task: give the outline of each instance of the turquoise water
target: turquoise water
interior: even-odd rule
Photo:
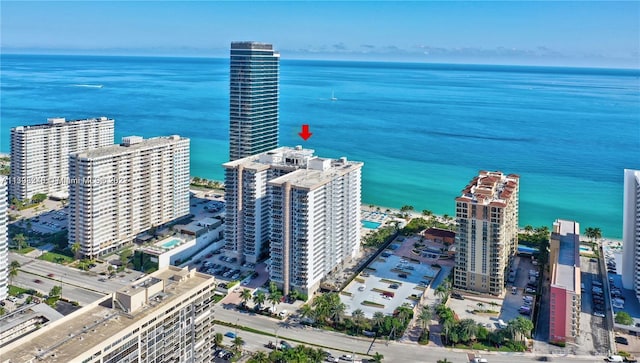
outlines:
[[[599,227],[607,237],[621,237],[623,168],[640,168],[640,70],[623,70],[559,68],[288,60],[282,53],[280,104],[280,144],[313,147],[319,155],[364,161],[362,192],[363,203],[398,208],[409,203],[418,211],[428,209],[438,214],[454,215],[454,199],[479,169],[499,170],[520,175],[520,225],[549,226],[558,218],[579,220],[583,227]],[[0,114],[0,151],[9,152],[9,131],[12,126],[45,122],[47,117],[60,116],[72,119],[103,115],[116,118],[116,141],[126,135],[157,136],[177,133],[191,138],[191,175],[223,180],[222,166],[228,156],[228,59],[2,55],[0,67],[2,103]],[[313,136],[305,142],[297,135],[302,124],[309,124]],[[333,90],[337,101],[330,101]]]
[[[381,223],[369,221],[367,220],[363,220],[361,221],[364,228],[373,229],[377,229],[381,224]]]
[[[581,252],[586,252],[591,250],[590,248],[581,246],[579,247]]]
[[[171,240],[162,244],[161,246],[166,249],[171,249],[180,243],[180,240],[176,239],[172,239],[174,240]]]
[[[532,253],[538,252],[538,249],[525,246],[520,245],[519,244],[518,249],[519,252]]]

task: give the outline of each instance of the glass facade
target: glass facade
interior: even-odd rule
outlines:
[[[275,52],[271,44],[252,42],[231,42],[230,62],[230,161],[235,160],[277,148],[278,144],[279,75],[279,53]]]

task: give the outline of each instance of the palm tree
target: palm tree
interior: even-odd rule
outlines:
[[[426,331],[430,321],[432,317],[432,313],[429,307],[428,306],[424,306],[417,318],[423,330]]]
[[[384,322],[385,318],[384,314],[381,312],[375,312],[373,316],[372,322],[374,327],[376,330],[377,331],[381,328]]]
[[[9,267],[9,275],[10,283],[14,282],[13,281],[13,278],[17,276],[18,275],[18,271],[20,267],[21,266],[19,262],[15,260],[12,260]]]
[[[262,304],[266,301],[266,295],[262,290],[258,290],[254,296],[253,295],[253,300],[254,304],[256,304],[258,310],[260,310],[262,308]]]
[[[323,362],[323,361],[325,357],[325,352],[323,349],[319,348],[315,349],[309,347],[306,351],[309,360],[313,363],[318,363]]]
[[[526,225],[524,228],[524,229],[527,234],[531,234],[532,233],[534,229],[533,226],[530,225]]]
[[[269,302],[271,302],[273,306],[274,311],[278,303],[280,303],[282,298],[282,294],[277,290],[269,295]]]
[[[300,317],[303,318],[307,317],[311,317],[313,313],[313,308],[309,305],[311,304],[304,304],[306,305],[302,305],[299,310],[300,312]]]
[[[341,302],[333,304],[329,308],[329,318],[333,321],[334,325],[334,328],[341,320],[343,315],[346,308],[345,304]]]
[[[428,218],[429,216],[430,218],[433,214],[433,212],[429,210],[426,210],[426,209],[422,211],[422,215]]]
[[[484,312],[484,304],[481,302],[479,302],[477,303],[478,309],[480,312]]]
[[[25,247],[26,242],[26,238],[21,232],[20,234],[16,234],[13,238],[13,240],[19,249],[21,249]]]
[[[361,324],[364,320],[365,319],[365,315],[362,309],[357,309],[352,312],[352,317],[354,321],[354,322],[358,327],[359,328]]]
[[[453,363],[446,358],[444,358],[442,359],[437,360],[437,363]]]
[[[247,302],[252,299],[252,295],[250,290],[245,288],[245,289],[242,290],[241,295],[242,305],[246,307]]]
[[[271,361],[268,355],[263,351],[258,351],[252,356],[248,362],[251,363],[270,363]]]
[[[214,344],[216,348],[220,346],[222,343],[224,338],[222,333],[216,333],[214,337]]]
[[[80,243],[76,241],[71,247],[71,251],[73,252],[74,256],[74,258],[78,259],[78,254],[81,248],[81,247]]]
[[[385,357],[381,354],[377,352],[372,356],[373,362],[377,363],[381,363],[384,358]]]
[[[478,324],[472,319],[462,319],[458,324],[458,329],[460,340],[464,342],[471,340],[475,340],[478,329]]]
[[[512,337],[514,340],[516,335],[523,338],[519,340],[524,340],[524,338],[529,336],[531,331],[533,328],[533,324],[530,320],[520,316],[508,322],[508,327],[507,327],[512,335]]]
[[[241,337],[237,336],[233,339],[233,348],[236,352],[240,352],[241,350],[242,345],[244,344],[244,340]]]

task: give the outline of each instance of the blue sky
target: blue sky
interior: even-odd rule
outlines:
[[[296,2],[218,2],[208,1],[186,2],[152,1],[132,2],[128,1],[14,2],[2,0],[0,12],[0,45],[4,53],[58,53],[205,56],[227,57],[229,44],[233,40],[255,40],[273,43],[285,58],[328,59],[507,64],[555,65],[640,68],[640,2],[595,2],[591,1],[571,2],[491,2],[485,1],[463,2],[429,2],[387,1],[323,2],[310,1]]]

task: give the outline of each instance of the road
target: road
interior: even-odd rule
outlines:
[[[39,280],[52,279],[59,282],[61,278],[64,283],[106,294],[115,291],[131,282],[134,279],[139,277],[141,273],[135,271],[131,273],[119,273],[115,278],[99,281],[105,277],[89,271],[81,271],[75,268],[70,267],[42,260],[35,259],[11,252],[9,256],[10,260],[17,260],[21,265],[20,270],[24,272],[39,275]],[[49,274],[53,274],[52,278],[47,277]]]
[[[61,281],[42,277],[26,272],[20,272],[13,280],[12,285],[28,289],[33,289],[47,295],[51,291],[52,287],[56,285],[61,286]],[[74,286],[63,282],[62,283],[62,297],[71,301],[76,301],[81,305],[86,305],[91,303],[104,296],[103,294]],[[35,280],[41,281],[37,284]]]
[[[328,346],[333,355],[354,354],[361,356],[367,353],[372,354],[379,352],[385,356],[385,361],[392,362],[434,362],[445,357],[454,362],[467,362],[467,350],[450,349],[437,347],[426,348],[415,343],[391,341],[387,344],[384,340],[377,340],[372,346],[372,339],[366,339],[350,337],[342,334],[287,323],[258,315],[243,313],[219,305],[215,309],[215,316],[216,320],[248,327],[270,334],[278,334],[278,340],[286,340],[290,343],[295,345],[293,339],[304,342],[308,345]],[[492,363],[534,362],[537,356],[529,353],[484,353],[483,355]],[[268,350],[262,346],[269,341],[274,341],[275,337],[262,335],[239,330],[237,334],[247,342],[245,349],[252,350]],[[587,362],[602,362],[603,357],[585,356],[570,356],[554,355],[554,361]],[[228,331],[235,332],[234,328],[219,325],[215,328],[223,334]]]

